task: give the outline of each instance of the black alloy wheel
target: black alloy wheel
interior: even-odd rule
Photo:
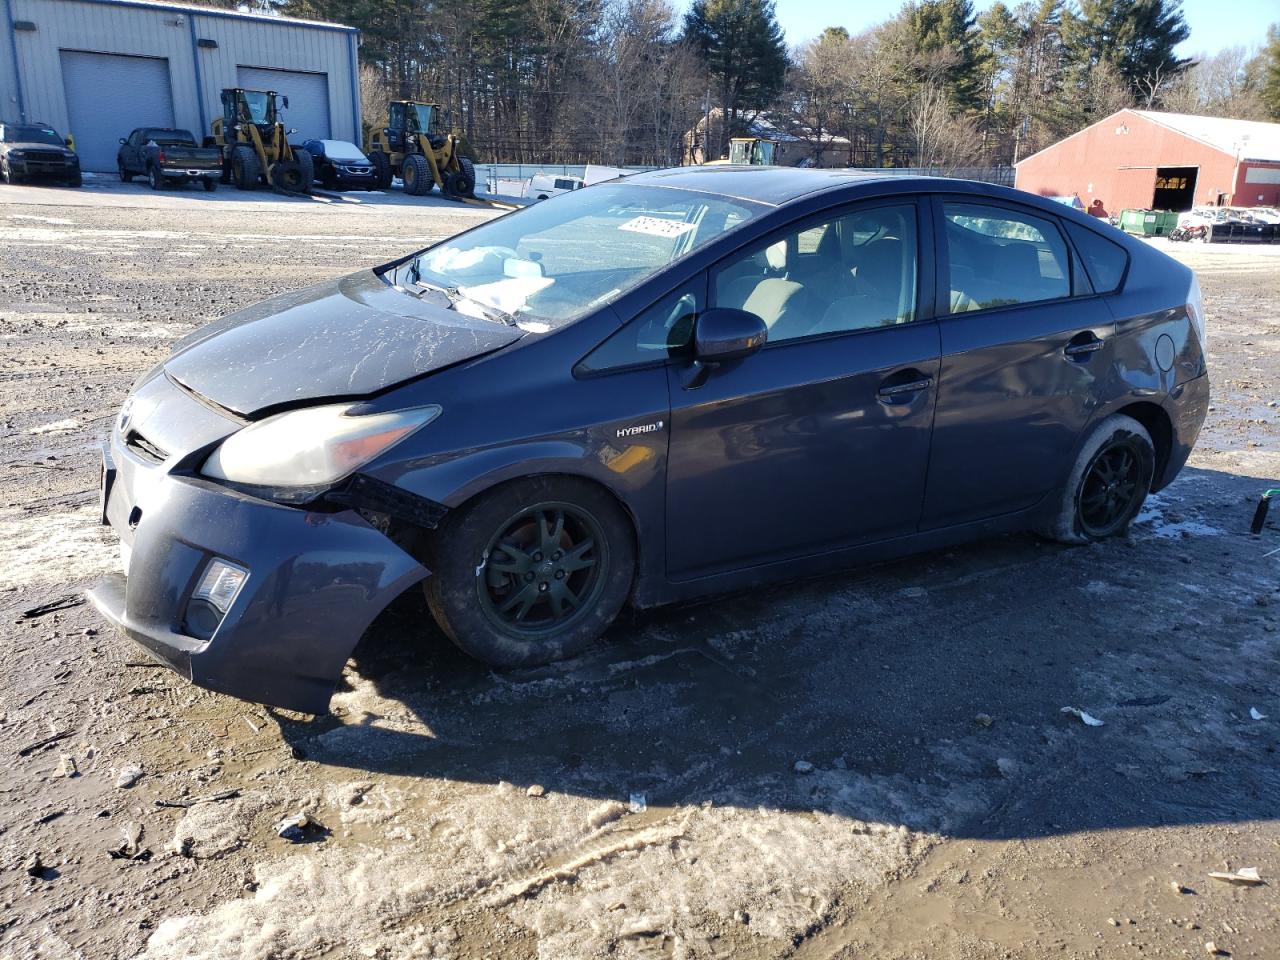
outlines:
[[[1145,497],[1147,485],[1144,481],[1144,453],[1130,438],[1118,438],[1097,453],[1086,471],[1082,480],[1079,498],[1079,520],[1085,534],[1094,539],[1104,539],[1122,530],[1131,520]]]
[[[486,549],[483,575],[477,578],[478,599],[484,615],[496,627],[509,634],[530,639],[565,630],[596,603],[607,577],[609,564],[608,543],[599,521],[585,508],[565,502],[546,502],[525,508],[503,524]]]

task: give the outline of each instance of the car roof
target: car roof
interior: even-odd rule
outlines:
[[[628,176],[625,182],[718,194],[771,205],[781,205],[812,193],[886,178],[873,174],[836,169],[798,168],[755,166],[716,165],[712,166],[694,166],[657,170]]]

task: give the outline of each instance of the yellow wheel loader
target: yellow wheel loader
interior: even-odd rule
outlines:
[[[442,129],[441,121],[442,108],[437,104],[412,101],[394,101],[389,104],[388,127],[373,132],[366,139],[364,150],[374,165],[380,188],[387,189],[396,173],[400,175],[406,194],[427,195],[437,186],[446,197],[461,199],[474,198],[476,183],[473,162],[461,154],[459,137]]]
[[[777,161],[779,145],[777,141],[760,138],[735,137],[730,140],[729,156],[723,159],[708,161],[705,165],[762,165],[767,166],[776,165]]]
[[[297,131],[287,131],[280,117],[280,109],[288,109],[288,98],[275,92],[230,88],[221,90],[222,115],[212,122],[212,136],[206,139],[205,146],[219,146],[223,153],[223,182],[232,182],[241,190],[256,189],[262,183],[288,193],[309,193],[314,177],[313,158],[306,150],[289,144],[286,135]]]

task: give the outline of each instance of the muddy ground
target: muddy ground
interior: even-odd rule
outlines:
[[[196,324],[267,295],[404,253],[488,215],[444,202],[371,197],[337,204],[219,194],[162,195],[103,182],[79,191],[0,187],[0,757],[0,958],[505,958],[669,957],[924,958],[1205,956],[1206,943],[1237,958],[1280,957],[1280,552],[1280,523],[1255,538],[1247,533],[1257,495],[1280,478],[1280,249],[1169,248],[1199,269],[1209,313],[1214,405],[1198,449],[1178,482],[1152,500],[1127,540],[1073,550],[1018,536],[766,591],[624,618],[593,653],[551,668],[497,674],[455,652],[434,628],[416,593],[394,604],[365,637],[326,718],[282,714],[195,689],[110,632],[83,604],[25,620],[23,610],[78,594],[119,559],[97,521],[97,444],[132,380]],[[277,838],[275,823],[304,809],[321,825],[300,844]],[[1209,871],[1257,866],[1267,886],[1237,887],[1208,878]],[[1094,728],[1060,711],[1074,705],[1105,722]],[[130,765],[143,771],[133,787],[115,786]]]

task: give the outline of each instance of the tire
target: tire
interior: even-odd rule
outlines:
[[[118,161],[118,170],[119,178],[122,183],[131,183],[134,176],[125,166],[122,161]]]
[[[1140,510],[1153,482],[1156,457],[1154,445],[1146,428],[1127,415],[1115,414],[1104,419],[1094,430],[1079,452],[1062,492],[1055,512],[1041,531],[1044,535],[1059,542],[1077,544],[1096,542],[1124,534]],[[1125,467],[1125,454],[1133,466]],[[1116,479],[1108,485],[1108,474]]]
[[[217,189],[218,183],[218,179],[211,177],[202,177],[202,186],[206,192],[213,192]]]
[[[434,572],[423,585],[435,621],[456,645],[477,659],[501,668],[538,665],[571,656],[591,645],[612,622],[630,593],[635,567],[634,535],[627,515],[608,493],[588,481],[567,477],[534,477],[510,482],[485,493],[447,517],[428,543],[427,566]],[[565,549],[545,557],[538,548],[541,537]],[[590,536],[592,544],[576,565],[571,558]],[[512,545],[510,552],[495,548],[500,539]],[[557,511],[563,520],[558,527],[554,521]],[[527,590],[528,606],[519,598]],[[519,604],[503,614],[501,607]],[[524,609],[522,624],[514,621]],[[546,518],[545,526],[538,521],[539,514]]]
[[[458,195],[469,198],[475,198],[476,178],[474,165],[470,159],[461,156],[459,160],[460,170],[456,184]]]
[[[152,191],[159,191],[164,189],[165,185],[165,179],[156,166],[152,165],[148,168],[147,175],[148,182]]]
[[[420,196],[429,194],[435,186],[431,170],[426,158],[419,154],[414,154],[406,157],[402,170],[402,179],[406,193],[415,196]]]
[[[250,190],[258,188],[261,175],[261,166],[254,149],[246,145],[237,145],[233,150],[231,160],[232,178],[238,190]]]
[[[310,152],[302,148],[294,148],[295,161],[298,166],[303,184],[300,192],[310,193],[315,179],[314,159]]]
[[[82,174],[78,173],[66,181],[66,185],[71,188],[80,188],[83,183],[83,179]]]
[[[272,165],[269,169],[269,180],[272,186],[280,190],[290,193],[305,193],[310,191],[310,182],[305,180],[305,172],[297,161],[282,161]]]
[[[0,163],[0,183],[9,184],[16,182],[12,176],[7,164]]]
[[[393,173],[390,161],[386,154],[380,151],[376,151],[370,156],[375,172],[376,189],[384,190],[390,187],[393,179]]]

